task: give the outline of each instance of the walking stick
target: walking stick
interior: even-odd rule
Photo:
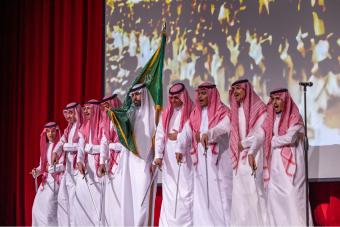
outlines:
[[[206,188],[207,196],[207,200],[208,210],[209,208],[209,203],[210,205],[209,196],[209,190],[208,175],[208,171],[207,156],[207,148],[205,144],[204,146],[204,151],[203,155],[205,156],[205,161],[206,177]]]
[[[175,205],[175,209],[174,218],[176,218],[177,208],[178,197],[179,189],[178,191],[179,187],[179,181],[181,166],[181,162],[178,163],[179,168],[178,166],[178,172],[176,184],[176,196]]]
[[[84,173],[84,175],[83,179],[85,180],[88,191],[92,202],[96,212],[97,216],[97,217],[100,223],[101,217],[100,219],[99,213],[94,201],[91,190],[90,189],[88,184],[88,180],[86,176],[87,174],[88,173]]]
[[[142,201],[141,205],[142,207],[144,203],[148,193],[151,187],[151,186],[156,178],[159,168],[160,167],[156,166],[156,169],[152,178],[149,185],[148,186],[148,187]]]

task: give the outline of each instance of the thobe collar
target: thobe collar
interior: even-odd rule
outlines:
[[[275,118],[281,118],[282,114],[282,112],[278,113],[277,112],[275,116],[277,117]]]
[[[175,106],[174,111],[180,111],[182,108],[182,106],[178,107],[176,107]]]

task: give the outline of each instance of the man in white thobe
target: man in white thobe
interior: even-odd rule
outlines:
[[[230,149],[233,171],[233,186],[232,195],[231,218],[231,225],[262,225],[266,224],[266,217],[265,198],[262,173],[263,173],[263,152],[262,143],[264,139],[264,135],[259,132],[266,116],[266,106],[254,91],[248,80],[240,80],[233,83],[229,93],[229,97],[231,108],[231,116],[230,145]]]
[[[158,124],[157,129],[155,143],[155,158],[154,163],[162,168],[162,204],[159,225],[162,226],[193,226],[192,217],[192,165],[190,155],[188,153],[181,163],[178,163],[176,159],[177,138],[179,138],[182,130],[191,113],[193,104],[183,83],[176,83],[169,88],[168,105],[162,113],[162,121]]]
[[[59,140],[60,138],[60,131],[58,125],[54,122],[50,122],[45,125],[40,137],[40,162],[38,167],[33,169],[31,173],[35,179],[40,175],[42,176],[41,183],[37,190],[32,209],[32,226],[54,226],[58,225],[57,212],[58,207],[57,200],[58,193],[59,187],[59,183],[60,175],[62,174],[63,168],[59,170],[59,166],[63,167],[64,156],[61,154],[57,157],[58,167],[58,171],[56,166],[52,163],[52,153],[53,149]]]
[[[306,225],[306,214],[305,189],[306,184],[303,146],[304,124],[298,108],[289,94],[287,89],[279,89],[271,92],[269,102],[267,106],[267,116],[263,126],[266,137],[265,144],[265,159],[264,178],[268,193],[267,204],[268,224],[275,226],[289,225],[290,226],[301,226]],[[310,217],[310,223],[313,221]]]
[[[104,179],[100,178],[98,174],[98,169],[100,160],[100,146],[101,136],[100,123],[101,115],[99,103],[97,100],[89,100],[84,106],[83,111],[85,119],[79,133],[79,137],[77,161],[77,167],[80,173],[76,177],[76,183],[74,203],[75,215],[75,225],[90,226],[107,224],[107,220],[105,219],[103,207],[103,200],[105,185]]]
[[[122,146],[119,142],[116,130],[112,122],[107,115],[107,111],[121,106],[121,103],[116,94],[104,97],[101,102],[102,112],[102,116],[101,125],[102,135],[100,149],[100,165],[98,170],[101,177],[104,177],[105,186],[104,207],[106,220],[109,226],[126,226],[134,222],[129,222],[127,218],[131,212],[124,212],[124,208],[127,202],[125,193],[130,190],[130,186],[128,178],[131,178],[126,170],[128,166],[126,162],[127,152],[125,149],[122,153]]]
[[[68,124],[67,128],[64,131],[64,133],[55,147],[53,151],[53,163],[57,162],[57,158],[63,150],[65,153],[65,171],[62,177],[59,190],[58,197],[58,224],[62,226],[74,226],[74,209],[73,207],[75,191],[75,183],[76,185],[75,175],[77,174],[76,163],[77,154],[79,137],[78,132],[82,124],[82,117],[81,106],[75,102],[67,104],[63,111],[64,116]]]
[[[153,222],[153,212],[152,208],[154,204],[154,197],[156,190],[156,181],[147,193],[147,188],[152,179],[151,167],[154,157],[152,149],[152,138],[154,135],[156,130],[155,119],[155,105],[152,98],[144,84],[136,84],[131,90],[129,94],[133,103],[131,108],[128,113],[130,121],[132,126],[134,139],[137,151],[137,155],[131,152],[128,152],[128,164],[130,177],[132,204],[132,209],[130,212],[133,216],[133,221],[132,225],[137,226],[142,226],[151,225]],[[146,195],[143,203],[143,197]]]
[[[192,158],[193,168],[193,225],[222,226],[229,225],[230,205],[231,197],[230,199],[229,187],[231,187],[230,179],[231,167],[231,161],[226,151],[228,147],[224,139],[202,145],[200,141],[201,134],[206,133],[209,129],[214,127],[220,122],[229,114],[229,110],[221,101],[215,85],[208,82],[204,82],[197,87],[195,101],[195,106],[191,114],[188,122],[186,123],[178,140],[177,158],[180,162],[186,152],[190,152]]]

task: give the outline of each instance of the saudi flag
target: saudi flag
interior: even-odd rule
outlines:
[[[156,126],[158,123],[159,117],[162,106],[163,97],[162,78],[163,65],[164,57],[164,53],[166,41],[166,34],[163,28],[162,34],[162,38],[160,46],[153,55],[136,78],[132,83],[129,88],[122,107],[115,109],[109,110],[108,114],[111,120],[116,126],[118,136],[121,144],[127,148],[130,151],[138,155],[138,153],[134,142],[133,135],[133,128],[128,116],[128,112],[132,104],[132,100],[129,94],[132,88],[136,84],[145,84],[147,89],[153,100],[155,105],[156,115],[155,120]]]

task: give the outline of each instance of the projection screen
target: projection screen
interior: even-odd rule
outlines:
[[[192,98],[194,89],[201,81],[210,81],[216,84],[224,102],[228,106],[228,91],[233,81],[245,78],[251,81],[256,91],[266,103],[270,89],[287,87],[303,115],[303,91],[298,85],[300,81],[312,81],[315,85],[308,89],[307,103],[308,131],[310,146],[309,158],[311,179],[321,179],[340,178],[340,166],[337,162],[340,158],[340,31],[339,27],[340,15],[340,5],[337,1],[327,0],[245,0],[223,1],[216,0],[204,1],[152,1],[131,0],[125,1],[105,0],[105,94],[117,93],[123,99],[131,82],[160,44],[162,23],[167,22],[167,42],[163,74],[164,82],[164,100],[167,100],[167,89],[173,82],[182,81],[189,89]]]

